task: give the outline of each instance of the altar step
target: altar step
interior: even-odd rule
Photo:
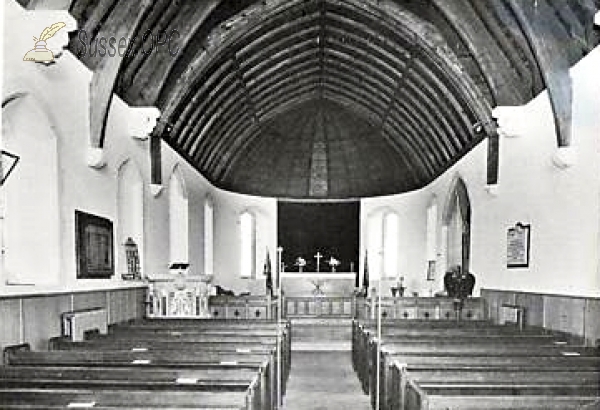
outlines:
[[[331,318],[308,318],[295,318],[291,319],[292,327],[292,350],[297,351],[351,351],[351,319]]]

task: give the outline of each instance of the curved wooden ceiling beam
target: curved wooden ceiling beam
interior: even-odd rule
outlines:
[[[222,0],[205,0],[199,3],[185,1],[178,15],[168,28],[176,29],[180,36],[176,43],[180,46],[176,55],[169,58],[151,58],[152,64],[148,61],[139,68],[134,81],[128,81],[131,85],[128,91],[128,95],[135,99],[140,98],[139,104],[151,102],[158,105],[164,106],[159,97],[162,90],[168,88],[166,85],[169,76],[175,66],[185,64],[182,60],[187,60],[187,54],[186,46],[195,42],[198,35],[201,31],[203,26]]]
[[[221,85],[230,81],[235,74],[232,71],[231,61],[227,60],[221,64],[211,66],[206,74],[205,81],[198,87],[194,91],[186,102],[185,107],[173,121],[173,132],[177,133],[185,125],[189,122],[195,122],[199,114],[201,114],[203,105],[209,102],[207,96],[214,96],[216,90],[223,86]]]
[[[417,108],[400,99],[398,99],[390,114],[390,120],[403,116],[403,122],[396,122],[404,126],[411,125],[414,131],[414,136],[413,145],[419,146],[419,148],[431,162],[431,171],[435,172],[445,161],[438,151],[437,147],[435,147],[434,142],[437,137],[436,133],[423,117],[421,112],[417,111]]]
[[[417,85],[415,81],[407,76],[404,82],[405,86],[404,93],[409,93],[413,95],[417,98],[419,104],[422,104],[432,111],[432,115],[440,122],[441,131],[443,136],[443,142],[448,152],[452,155],[454,155],[460,147],[460,142],[456,140],[456,135],[462,131],[462,128],[458,126],[454,119],[454,117],[446,112],[442,112],[443,106],[435,101],[433,99],[436,94],[431,93],[430,89],[421,84]]]
[[[246,107],[239,102],[243,97],[243,90],[237,84],[233,83],[230,89],[233,94],[224,94],[232,97],[223,103],[219,103],[218,99],[212,101],[210,108],[205,111],[197,121],[187,123],[189,127],[183,134],[186,142],[183,146],[184,150],[189,151],[193,157],[197,152],[198,144],[210,136],[214,128],[233,113],[241,113]]]
[[[289,99],[288,93],[302,87],[309,85],[318,85],[320,78],[317,74],[303,78],[300,80],[295,80],[291,79],[283,82],[278,86],[270,90],[264,90],[260,97],[259,110],[262,117],[268,115],[267,107],[270,107],[274,101],[281,102]]]
[[[319,76],[320,74],[320,68],[316,65],[314,61],[309,61],[302,64],[298,64],[296,67],[292,67],[288,70],[283,71],[277,74],[261,83],[254,83],[250,86],[251,92],[255,96],[260,94],[267,90],[276,88],[278,83],[287,79],[292,78],[298,81],[306,77]]]
[[[148,70],[154,71],[154,67],[153,60],[157,60],[155,46],[153,45],[150,53],[143,52],[141,47],[135,50],[134,54],[125,59],[121,72],[119,86],[123,93],[130,99],[132,95],[141,95],[141,91],[143,91],[147,82]],[[179,4],[174,5],[167,0],[157,0],[153,6],[149,16],[143,22],[139,31],[142,37],[139,41],[143,40],[143,36],[148,32],[157,37],[160,33],[164,33],[165,37],[159,40],[168,42],[169,28],[175,18],[176,22],[178,17],[181,19],[180,15],[183,8],[189,8],[189,3],[185,2],[181,8]],[[155,54],[149,63],[148,58]],[[150,49],[147,45],[143,48]],[[151,104],[156,103],[153,100]]]
[[[277,85],[274,85],[267,89],[261,91],[257,96],[259,101],[258,106],[262,117],[269,114],[268,113],[265,108],[270,105],[273,101],[286,101],[286,93],[293,89],[301,87],[308,84],[317,84],[321,81],[318,72],[299,79],[288,79]]]
[[[222,112],[223,106],[228,104],[226,98],[235,99],[238,104],[241,102],[241,95],[244,91],[238,81],[236,81],[234,72],[230,72],[219,84],[215,84],[213,89],[220,91],[214,94],[212,92],[208,95],[204,95],[202,100],[198,104],[194,105],[194,109],[189,112],[193,115],[188,119],[183,113],[177,120],[174,126],[174,130],[172,134],[176,134],[178,141],[187,141],[196,134],[197,128],[204,125],[205,122],[210,120],[211,115],[216,112]],[[183,148],[187,149],[189,143],[184,142]]]
[[[453,151],[447,139],[444,127],[444,123],[441,118],[433,115],[435,105],[430,106],[419,91],[410,92],[408,88],[402,87],[399,91],[399,97],[396,104],[404,104],[405,109],[410,110],[415,113],[415,118],[423,123],[423,129],[426,130],[430,137],[428,144],[434,153],[441,154],[436,156],[441,157],[441,162],[446,162],[452,157]]]
[[[113,58],[108,57],[100,59],[92,77],[90,85],[90,146],[95,149],[101,149],[104,145],[106,124],[123,58]],[[100,31],[105,37],[130,38],[135,37],[142,21],[149,11],[152,4],[150,0],[142,0],[134,3],[119,3],[113,11],[115,16],[120,16],[121,18],[112,20],[113,25],[108,25]],[[97,166],[103,165],[103,160],[99,160]],[[112,3],[108,0],[105,0],[102,4]]]
[[[534,3],[512,0],[508,0],[510,5],[527,37],[536,57],[546,83],[554,117],[556,134],[558,147],[568,147],[571,142],[571,132],[572,114],[571,110],[572,98],[572,85],[569,73],[570,63],[562,44],[567,39],[564,32],[559,31],[555,24],[547,24],[553,20],[553,11],[548,5],[546,0],[539,0]]]
[[[222,130],[211,139],[216,143],[211,146],[207,151],[210,155],[211,152],[220,152],[222,146],[226,145],[227,149],[225,150],[234,152],[238,149],[240,145],[239,141],[240,135],[235,133],[228,134],[226,130]],[[313,87],[316,87],[318,83],[317,84],[311,83],[305,83],[299,84],[295,83],[291,83],[282,89],[281,94],[288,94],[288,98],[291,100],[296,95],[305,93]],[[256,123],[252,125],[256,128]],[[206,166],[210,166],[209,162]]]
[[[239,142],[239,148],[232,151],[233,155],[228,163],[221,163],[215,170],[215,176],[225,184],[231,184],[231,171],[235,169],[240,159],[247,154],[247,150],[260,135],[260,131],[256,129],[252,129],[243,131],[237,141]],[[294,108],[294,107],[314,98],[316,94],[317,87],[313,87],[311,92],[311,88],[297,91],[298,94],[291,100],[284,104],[280,105],[280,109],[270,111],[274,117],[284,112]],[[265,122],[271,121],[271,118],[265,118]]]
[[[186,59],[186,69],[181,73],[177,72],[175,77],[170,73],[168,78],[164,81],[162,95],[158,99],[169,118],[177,116],[180,103],[186,100],[190,89],[195,88],[202,77],[205,67],[219,55],[224,56],[239,48],[238,43],[241,39],[251,39],[260,36],[268,27],[277,26],[276,22],[283,24],[288,21],[290,13],[294,12],[296,7],[305,3],[300,0],[289,0],[285,1],[278,0],[265,4],[256,4],[251,11],[246,10],[243,17],[231,25],[223,24],[215,28],[210,34],[204,49],[200,49],[197,53]]]
[[[515,72],[508,62],[494,37],[490,34],[480,16],[467,0],[455,1],[432,0],[436,6],[451,23],[467,46],[485,77],[485,79],[493,93],[494,101],[490,102],[492,106],[503,105],[518,105],[524,100],[521,84]]]

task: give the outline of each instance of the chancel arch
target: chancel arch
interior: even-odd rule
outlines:
[[[471,221],[471,207],[467,187],[463,179],[458,175],[454,180],[446,200],[442,222],[442,240],[445,244],[444,249],[444,265],[445,269],[455,266],[460,266],[463,271],[468,271],[470,263],[470,243]]]
[[[4,282],[36,284],[41,283],[54,283],[60,280],[61,264],[61,250],[59,192],[59,179],[58,140],[53,122],[46,111],[44,103],[33,93],[19,93],[4,98],[2,106],[2,149],[20,158],[17,165],[0,189],[0,216],[2,220],[1,235],[2,255],[0,279]],[[35,252],[35,257],[23,251],[25,248]]]
[[[117,230],[118,234],[117,263],[117,273],[121,274],[128,272],[125,244],[136,243],[139,257],[139,269],[142,274],[144,270],[144,186],[143,179],[138,166],[134,161],[128,159],[123,162],[118,170],[118,196],[117,200],[118,206],[118,225]]]
[[[184,178],[179,166],[175,166],[169,180],[169,219],[170,263],[189,263],[189,218],[188,197]]]

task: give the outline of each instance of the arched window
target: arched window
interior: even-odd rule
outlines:
[[[256,223],[254,214],[249,211],[244,211],[240,217],[240,242],[241,246],[240,253],[240,275],[244,278],[252,278],[255,274],[256,256]]]
[[[399,232],[399,220],[398,215],[394,212],[387,212],[383,217],[383,269],[384,277],[394,277],[398,276]]]
[[[373,212],[367,219],[368,239],[368,266],[370,279],[389,278],[398,276],[399,271],[399,216],[395,211],[388,209],[380,209]]]
[[[18,164],[0,189],[0,236],[2,234],[0,264],[2,264],[0,274],[2,282],[8,281],[16,283],[57,283],[61,281],[63,247],[61,246],[59,188],[58,136],[42,104],[32,95],[23,95],[4,101],[2,111],[2,149],[20,157]]]
[[[470,202],[466,185],[461,178],[456,178],[454,182],[446,203],[443,220],[445,233],[446,253],[445,257],[446,259],[445,267],[447,269],[453,266],[460,266],[465,271],[469,271],[470,257],[470,244],[471,210]]]
[[[427,261],[435,261],[437,257],[437,227],[438,209],[437,202],[434,197],[431,203],[427,209],[427,235],[426,239],[427,253]]]
[[[128,160],[122,164],[118,171],[118,239],[117,262],[117,272],[127,274],[128,270],[125,243],[126,244],[130,238],[137,246],[139,258],[139,265],[140,273],[144,272],[143,268],[144,254],[144,201],[143,180],[138,168],[132,161]]]
[[[183,177],[178,167],[176,167],[171,176],[169,183],[169,215],[170,237],[170,263],[188,263],[189,257],[189,247],[188,243],[189,237],[188,201]]]
[[[214,238],[214,206],[211,198],[207,197],[204,204],[204,275],[213,275],[213,270],[214,258],[213,254]]]
[[[383,238],[381,213],[378,212],[370,215],[367,220],[368,238],[367,236],[368,264],[369,278],[372,280],[376,280],[381,276],[382,266],[383,245],[382,240]]]

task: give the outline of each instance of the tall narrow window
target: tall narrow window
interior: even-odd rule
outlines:
[[[117,271],[119,274],[130,273],[129,270],[134,268],[133,264],[128,264],[125,244],[130,244],[135,243],[137,246],[139,261],[139,272],[143,274],[144,248],[143,181],[140,173],[135,164],[131,161],[127,161],[118,169],[118,218],[117,225],[118,239],[117,262]]]
[[[427,253],[427,261],[435,261],[437,257],[437,219],[438,211],[436,202],[432,202],[432,204],[428,207],[427,212]]]
[[[33,95],[24,95],[5,102],[2,109],[2,149],[19,156],[20,160],[10,176],[0,188],[0,234],[2,238],[0,242],[0,274],[2,283],[6,282],[34,284],[45,283],[60,283],[64,269],[61,265],[65,251],[61,245],[59,185],[58,144],[59,137],[44,108]]]
[[[384,277],[394,277],[398,275],[398,259],[399,237],[399,219],[397,214],[393,212],[389,212],[384,215],[383,220],[383,267]]]
[[[213,275],[213,263],[214,225],[214,210],[212,200],[210,197],[207,197],[204,206],[204,275]]]
[[[170,245],[170,259],[171,263],[188,263],[189,256],[188,239],[189,232],[188,202],[183,178],[177,166],[174,170],[169,183],[169,205]]]
[[[375,280],[380,277],[382,268],[382,257],[383,253],[382,244],[383,237],[381,213],[376,213],[369,216],[367,225],[368,233],[368,237],[367,241],[368,245],[368,264],[369,276],[371,280]]]
[[[248,278],[253,277],[255,272],[255,251],[256,247],[255,218],[251,212],[246,211],[241,214],[240,220],[241,250],[240,270],[241,272],[241,277]]]

